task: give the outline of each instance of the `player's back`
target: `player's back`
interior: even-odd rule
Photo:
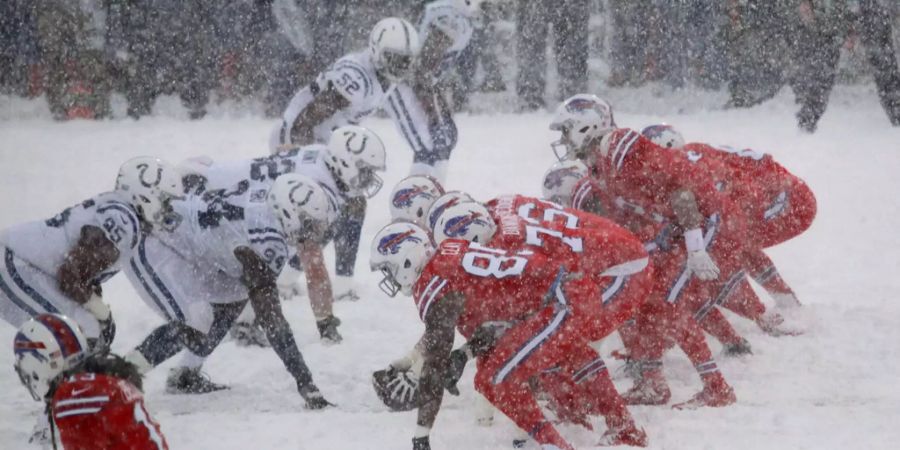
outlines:
[[[580,272],[597,276],[612,267],[647,258],[642,242],[632,233],[611,221],[595,215],[535,198],[518,195],[498,197],[487,204],[489,212],[498,224],[498,233],[492,244],[505,249],[525,248],[542,251],[550,255],[570,272]]]
[[[54,393],[51,405],[52,417],[59,431],[60,440],[66,450],[91,450],[95,449],[118,450],[160,450],[168,447],[158,425],[147,412],[143,403],[143,396],[139,389],[127,381],[110,375],[86,373],[71,376],[62,381]]]
[[[698,167],[692,165],[686,153],[680,150],[672,150],[657,146],[652,141],[633,130],[622,128],[611,132],[605,136],[596,152],[596,164],[591,169],[592,175],[603,179],[613,198],[623,203],[641,209],[643,214],[658,215],[670,221],[676,217],[669,203],[674,194],[682,189],[690,190],[694,195],[702,214],[708,216],[720,210],[721,199],[715,187],[715,183],[709,175]]]
[[[544,298],[559,271],[559,265],[542,253],[529,250],[509,251],[460,240],[450,239],[441,243],[421,274],[413,290],[413,298],[423,321],[433,303],[452,291],[465,295],[465,309],[457,325],[464,335],[471,333],[475,327],[485,322],[518,320],[542,307],[544,303]]]
[[[246,179],[230,189],[209,191],[199,196],[193,195],[172,203],[173,213],[164,230],[155,231],[155,235],[165,244],[186,258],[200,265],[208,265],[211,270],[217,270],[233,277],[240,277],[244,268],[234,255],[234,250],[240,247],[249,247],[265,260],[276,273],[280,272],[287,257],[288,247],[283,231],[266,202],[266,197],[249,188],[251,183]]]
[[[108,192],[100,194],[64,210],[50,219],[32,221],[13,226],[0,232],[0,243],[17,256],[54,277],[70,249],[79,241],[84,226],[92,226],[103,230],[106,236],[119,249],[119,260],[99,277],[104,278],[115,273],[123,261],[127,261],[137,242],[140,231],[140,222],[137,214],[124,196],[116,192]]]

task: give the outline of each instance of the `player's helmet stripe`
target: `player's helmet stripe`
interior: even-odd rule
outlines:
[[[63,357],[68,357],[84,350],[79,342],[73,329],[64,321],[53,315],[43,314],[37,317],[38,321],[46,326],[51,332],[59,344],[62,352]]]

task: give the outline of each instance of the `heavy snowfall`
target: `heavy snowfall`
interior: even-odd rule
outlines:
[[[769,99],[755,99],[738,106],[727,82],[704,88],[688,76],[673,86],[664,76],[607,84],[616,67],[605,56],[590,55],[587,89],[612,103],[617,126],[636,129],[662,122],[675,126],[688,141],[738,146],[766,152],[808,184],[816,196],[819,211],[809,231],[767,251],[804,306],[784,313],[787,325],[802,332],[795,336],[772,337],[762,333],[753,323],[726,312],[728,318],[753,347],[752,355],[725,357],[719,344],[709,340],[720,369],[734,388],[738,401],[729,407],[678,411],[666,406],[633,406],[629,408],[654,449],[785,448],[797,449],[894,448],[900,440],[900,302],[900,236],[895,229],[900,221],[900,127],[892,126],[863,58],[843,49],[839,81],[827,101],[827,109],[811,130],[798,121],[794,90],[777,81]],[[178,395],[165,392],[166,375],[177,357],[149,372],[144,383],[145,402],[172,449],[295,449],[324,450],[408,448],[416,425],[416,412],[390,412],[372,391],[372,373],[409,351],[425,329],[410,297],[389,298],[377,288],[382,274],[368,271],[371,237],[391,219],[387,200],[392,186],[408,175],[413,153],[390,119],[378,114],[361,122],[380,136],[388,150],[384,189],[369,202],[353,279],[361,299],[334,303],[344,341],[331,345],[322,343],[304,293],[281,303],[318,386],[336,408],[309,411],[282,363],[270,349],[240,346],[227,338],[208,360],[202,370],[231,389],[202,395]],[[113,189],[118,166],[131,157],[151,154],[175,163],[201,154],[221,162],[268,155],[269,134],[277,120],[267,116],[269,100],[214,93],[201,114],[170,92],[159,97],[136,119],[125,94],[114,93],[102,121],[61,114],[44,94],[34,98],[10,88],[0,95],[0,228],[48,217],[93,195]],[[552,69],[545,105],[521,105],[508,55],[500,54],[502,79],[510,86],[502,92],[473,93],[465,110],[454,114],[460,137],[450,159],[446,188],[464,190],[480,201],[511,193],[540,197],[542,174],[557,160],[549,144],[560,137],[548,127],[565,82]],[[430,438],[433,449],[512,449],[515,426],[498,412],[491,427],[478,424],[472,363],[463,376],[460,397],[447,396]],[[12,369],[15,358],[10,346],[17,328],[3,322],[0,331],[0,449],[41,448],[27,442],[45,405],[33,400]],[[119,329],[111,351],[126,354],[164,320],[142,301],[124,276],[117,275],[102,287]],[[679,350],[670,350],[664,360],[674,402],[688,400],[702,386],[693,366]],[[616,333],[596,344],[620,392],[631,386],[620,361],[607,357],[622,345]],[[601,418],[593,417],[594,433],[572,425],[560,425],[560,432],[577,448],[593,448],[604,427]],[[498,20],[496,34],[513,33],[513,21]],[[756,289],[768,307],[774,304],[761,289]],[[326,257],[330,268],[334,250],[327,248]]]

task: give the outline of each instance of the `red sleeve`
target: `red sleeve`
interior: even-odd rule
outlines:
[[[85,450],[101,448],[112,450],[166,450],[168,447],[158,425],[147,412],[143,404],[143,397],[139,390],[128,382],[113,377],[88,373],[76,375],[64,381],[55,393],[52,403],[52,413],[64,448],[68,450]]]

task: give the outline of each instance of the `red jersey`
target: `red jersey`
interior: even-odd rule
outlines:
[[[564,207],[554,203],[535,198],[518,195],[508,195],[487,202],[487,209],[498,226],[498,230],[491,242],[492,246],[507,249],[537,248],[558,260],[567,272],[579,272],[597,277],[607,269],[647,258],[643,245],[633,234],[609,220],[586,212]]]
[[[540,309],[544,303],[544,297],[549,291],[558,273],[560,265],[542,252],[530,250],[512,251],[488,247],[462,240],[448,239],[440,244],[422,272],[413,288],[413,298],[418,310],[420,318],[424,321],[432,305],[451,292],[462,293],[466,298],[464,311],[457,324],[460,332],[468,338],[480,324],[493,321],[504,322],[519,320]]]
[[[108,375],[85,373],[69,377],[60,384],[53,397],[51,407],[53,420],[58,428],[61,442],[66,450],[91,450],[95,449],[116,450],[160,450],[168,448],[159,426],[148,414],[143,403],[143,396],[139,389],[127,381]]]
[[[754,221],[762,219],[764,210],[768,208],[781,192],[791,188],[794,176],[769,155],[748,149],[739,150],[728,147],[715,147],[700,143],[688,143],[684,148],[689,158],[711,174],[718,186],[724,186],[723,190],[733,203],[738,206]]]
[[[624,128],[613,131],[602,140],[608,143],[608,155],[602,156],[600,148],[594,149],[596,163],[590,169],[591,176],[605,182],[609,197],[623,204],[623,208],[637,210],[647,217],[652,217],[656,220],[674,221],[675,216],[670,206],[670,199],[674,193],[683,188],[692,191],[696,199],[701,214],[708,217],[722,209],[720,196],[717,192],[713,179],[705,172],[692,164],[686,152],[679,150],[670,150],[655,145],[652,141],[633,130]]]

